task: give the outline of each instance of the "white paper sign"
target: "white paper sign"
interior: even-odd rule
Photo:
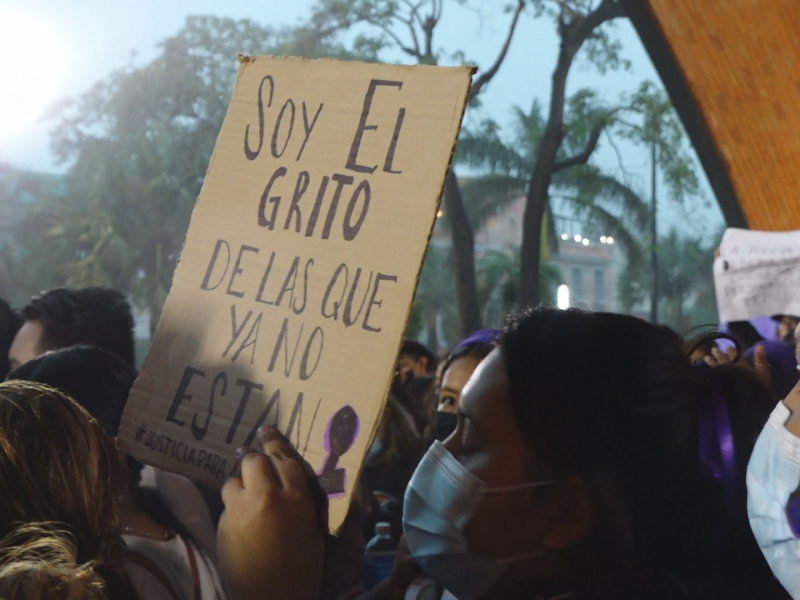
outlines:
[[[719,316],[722,321],[734,321],[781,314],[800,315],[800,231],[790,232],[767,232],[738,229],[727,229],[724,235],[719,250],[719,256],[714,263],[714,278]]]

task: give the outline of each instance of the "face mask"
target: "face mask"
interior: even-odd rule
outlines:
[[[455,431],[458,420],[458,415],[454,413],[439,412],[436,414],[435,437],[436,440],[443,441],[447,439]]]
[[[412,557],[429,576],[460,600],[475,600],[491,588],[500,578],[510,563],[541,555],[543,551],[502,560],[469,552],[468,544],[463,531],[473,516],[484,494],[495,493],[509,493],[546,485],[551,482],[534,482],[499,488],[489,488],[461,464],[439,441],[435,441],[414,472],[405,494],[403,521],[404,532]]]
[[[748,514],[754,536],[775,576],[794,598],[800,598],[800,540],[795,538],[787,509],[791,510],[790,496],[797,488],[800,481],[800,440],[783,427],[791,414],[789,410],[781,401],[775,408],[756,443],[747,468]]]

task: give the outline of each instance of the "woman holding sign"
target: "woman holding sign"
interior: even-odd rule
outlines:
[[[769,596],[771,575],[762,560],[743,546],[752,542],[746,518],[744,470],[755,436],[749,436],[747,404],[730,404],[720,390],[729,390],[729,379],[749,376],[740,370],[691,366],[681,339],[673,331],[622,315],[539,309],[521,314],[508,328],[498,347],[478,368],[460,397],[457,430],[443,443],[436,441],[415,472],[405,496],[404,527],[410,556],[438,586],[409,596],[408,584],[413,575],[407,564],[398,564],[394,578],[365,597],[476,599],[568,598],[761,598]],[[311,541],[319,538],[298,520],[293,545],[301,534]],[[221,533],[235,517],[230,513]]]

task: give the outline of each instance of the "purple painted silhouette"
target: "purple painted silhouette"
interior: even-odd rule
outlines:
[[[346,481],[346,469],[337,467],[338,461],[352,446],[359,432],[360,426],[360,420],[354,409],[347,404],[334,414],[327,426],[324,441],[324,447],[328,454],[318,477],[321,486],[328,496],[333,496],[344,494]]]

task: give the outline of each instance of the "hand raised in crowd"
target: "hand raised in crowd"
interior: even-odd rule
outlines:
[[[753,365],[740,361],[735,364],[754,371],[766,388],[772,388],[772,375],[766,354],[765,348],[760,344],[755,347],[753,357]],[[737,353],[736,349],[732,347],[727,349],[724,353],[715,347],[711,351],[711,355],[705,357],[705,363],[712,367],[716,367],[734,363],[737,357]]]
[[[218,527],[218,549],[223,577],[230,597],[239,600],[274,598],[290,600],[310,600],[318,598],[323,564],[324,535],[327,528],[327,513],[319,507],[319,490],[312,491],[311,486],[316,484],[316,479],[308,477],[308,467],[303,466],[297,453],[285,437],[273,428],[265,427],[258,431],[263,454],[241,450],[241,477],[231,477],[221,490],[225,508]]]

